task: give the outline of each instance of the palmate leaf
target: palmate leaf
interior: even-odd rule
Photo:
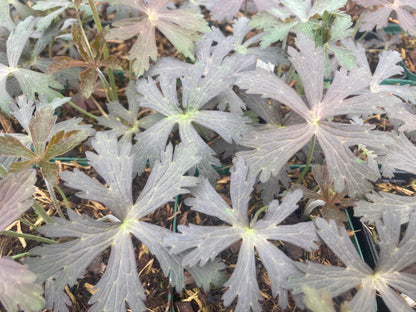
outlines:
[[[182,258],[170,255],[162,243],[165,236],[172,235],[169,230],[140,220],[180,194],[188,192],[186,187],[194,187],[199,180],[195,177],[182,175],[199,160],[191,146],[178,145],[174,154],[170,145],[161,157],[161,162],[156,162],[149,177],[146,185],[134,204],[132,191],[134,158],[131,152],[131,144],[117,142],[116,136],[99,132],[91,143],[97,153],[86,153],[90,163],[106,183],[106,186],[77,170],[73,172],[63,172],[61,176],[67,185],[78,190],[79,197],[100,202],[112,212],[112,223],[93,219],[85,215],[79,215],[72,210],[68,210],[70,221],[54,217],[54,223],[44,226],[39,230],[45,235],[51,237],[67,237],[75,239],[65,243],[34,248],[30,253],[36,256],[27,260],[29,267],[38,275],[38,282],[46,282],[46,307],[57,312],[68,311],[67,305],[71,305],[64,291],[66,285],[74,285],[78,279],[83,277],[88,266],[98,255],[111,246],[110,257],[104,274],[95,287],[96,291],[89,301],[92,305],[89,311],[125,311],[127,303],[132,312],[144,311],[145,292],[139,279],[131,234],[140,240],[157,258],[162,269],[166,275],[172,274],[172,283],[179,290],[184,287],[184,266],[180,264]],[[215,281],[224,265],[212,262],[208,267],[198,270],[200,278],[209,276]],[[208,270],[213,272],[212,276],[208,275]],[[199,285],[204,283],[198,280]]]
[[[132,47],[129,52],[129,59],[134,61],[133,68],[137,77],[141,76],[149,67],[149,58],[155,61],[157,58],[157,51],[155,39],[155,30],[157,27],[177,49],[187,57],[194,59],[194,43],[200,39],[198,32],[210,31],[201,14],[197,14],[195,11],[186,9],[167,10],[165,9],[170,1],[162,0],[157,0],[151,1],[149,5],[143,0],[126,1],[124,0],[112,0],[113,3],[129,7],[140,12],[141,16],[121,20],[113,23],[114,28],[107,33],[106,38],[111,39],[117,39],[126,40],[138,34],[138,38]]]
[[[30,271],[29,271],[27,267],[16,262],[8,258],[2,257],[0,260],[0,301],[7,310],[9,312],[17,312],[23,309],[26,311],[38,311],[44,308],[44,299],[42,298],[43,290],[41,286],[35,283],[36,275]]]
[[[154,110],[163,116],[157,122],[135,137],[137,141],[134,147],[138,155],[142,155],[141,163],[149,159],[151,166],[158,157],[166,144],[168,137],[175,125],[178,125],[180,138],[184,143],[195,145],[202,158],[201,162],[197,166],[199,173],[214,181],[219,175],[212,166],[220,165],[219,161],[214,157],[215,153],[201,137],[197,130],[203,131],[203,127],[213,130],[229,143],[240,141],[242,136],[249,128],[248,124],[250,120],[239,113],[224,112],[205,109],[206,104],[219,94],[230,88],[234,81],[234,62],[239,62],[238,57],[231,60],[226,60],[216,66],[221,66],[222,70],[209,70],[204,76],[205,64],[201,63],[195,64],[185,75],[181,77],[182,87],[180,91],[181,103],[179,103],[177,89],[176,79],[171,79],[163,75],[159,76],[160,91],[153,79],[142,80],[137,83],[137,90],[142,95],[139,99],[140,106]],[[139,169],[144,168],[140,165]]]
[[[260,174],[260,181],[265,182],[272,176],[276,176],[290,158],[315,136],[325,155],[327,161],[330,181],[333,181],[337,191],[341,192],[346,184],[351,197],[363,195],[373,188],[367,180],[376,180],[379,176],[378,170],[372,168],[357,159],[348,147],[356,144],[360,144],[377,148],[381,153],[393,140],[382,132],[374,131],[372,126],[335,123],[326,119],[337,115],[356,114],[382,113],[380,106],[387,106],[401,102],[398,98],[385,94],[374,94],[364,93],[356,96],[368,86],[368,79],[365,73],[359,69],[355,69],[349,72],[345,69],[338,70],[331,86],[323,96],[324,55],[321,47],[314,48],[314,42],[304,35],[299,34],[296,42],[301,52],[289,47],[290,60],[303,81],[307,105],[293,89],[271,73],[260,70],[240,73],[237,83],[239,87],[246,89],[249,94],[260,94],[264,97],[273,99],[287,106],[305,120],[301,123],[271,130],[255,131],[241,140],[243,145],[254,149],[240,152],[236,155],[245,159],[251,170],[251,174],[256,175]]]
[[[199,226],[191,224],[187,226],[178,226],[182,233],[167,238],[165,244],[171,247],[170,251],[174,254],[185,254],[183,258],[183,264],[192,266],[199,263],[203,265],[216,257],[219,253],[238,241],[242,241],[237,262],[233,273],[224,286],[228,287],[223,297],[225,306],[229,305],[238,297],[235,311],[260,311],[261,307],[259,303],[262,297],[257,283],[255,253],[255,248],[270,277],[273,297],[279,294],[279,304],[282,308],[287,306],[288,300],[287,291],[281,287],[290,275],[297,272],[292,261],[269,240],[279,240],[289,242],[308,250],[317,247],[314,242],[317,238],[311,222],[302,223],[291,225],[280,225],[280,223],[298,207],[297,203],[302,196],[301,190],[288,193],[281,204],[276,200],[270,202],[267,212],[263,219],[250,221],[247,214],[251,191],[256,179],[248,176],[248,168],[240,158],[232,169],[231,178],[231,200],[234,207],[230,207],[214,189],[205,178],[198,187],[191,188],[191,192],[194,198],[186,199],[185,204],[189,205],[195,211],[219,218],[228,225],[216,226]]]
[[[318,217],[315,222],[318,229],[318,233],[321,238],[346,266],[346,268],[336,267],[308,262],[304,263],[297,263],[297,267],[304,272],[304,276],[291,278],[285,285],[294,294],[300,293],[303,284],[319,289],[327,289],[333,298],[352,288],[359,287],[358,291],[350,303],[352,311],[356,312],[373,311],[376,307],[376,291],[380,294],[390,311],[413,311],[401,297],[396,293],[394,289],[409,296],[414,300],[416,296],[416,283],[413,275],[399,272],[415,262],[415,252],[416,239],[415,234],[416,216],[412,215],[404,235],[400,242],[400,216],[388,209],[383,212],[382,221],[376,221],[377,231],[380,238],[378,242],[380,247],[379,260],[373,271],[359,256],[344,227],[338,227],[334,221],[327,221]]]
[[[21,110],[17,110],[16,114],[24,124],[29,134],[23,138],[30,140],[29,146],[33,146],[34,152],[23,144],[19,139],[7,134],[0,136],[0,155],[15,156],[23,158],[28,160],[12,163],[9,169],[13,172],[18,172],[36,163],[42,169],[42,173],[45,179],[51,183],[55,182],[58,172],[58,165],[48,162],[53,158],[63,154],[71,150],[88,137],[88,131],[84,129],[66,131],[65,129],[72,128],[61,125],[62,130],[55,128],[57,118],[54,114],[54,110],[51,106],[47,106],[40,109],[27,121],[28,113],[33,112],[33,108],[26,106],[22,106]]]

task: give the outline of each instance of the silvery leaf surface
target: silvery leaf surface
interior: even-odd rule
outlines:
[[[210,69],[203,77],[203,73],[206,68],[204,63],[197,63],[186,73],[181,78],[182,84],[180,105],[177,93],[176,79],[171,79],[163,75],[159,77],[160,91],[152,79],[143,80],[138,82],[137,89],[143,95],[139,100],[141,106],[152,109],[166,117],[136,136],[135,150],[142,149],[141,156],[139,162],[149,159],[151,163],[159,158],[160,148],[165,146],[169,133],[177,123],[181,141],[193,144],[202,158],[198,168],[199,173],[207,177],[214,182],[218,175],[212,165],[220,166],[219,160],[214,157],[215,153],[204,141],[201,136],[205,137],[205,133],[198,134],[192,122],[218,133],[228,142],[239,142],[243,134],[248,131],[250,119],[238,113],[233,113],[204,109],[205,105],[211,100],[229,89],[234,81],[234,64],[239,62],[239,58],[225,60],[222,65],[223,71]],[[143,168],[138,164],[137,169]]]
[[[94,287],[96,291],[90,299],[91,307],[89,311],[124,311],[127,306],[134,312],[145,311],[145,293],[136,270],[137,265],[131,238],[131,233],[143,242],[158,259],[165,273],[171,273],[178,291],[184,286],[183,267],[181,263],[182,258],[176,258],[168,253],[162,245],[162,241],[169,231],[164,228],[137,220],[152,212],[178,195],[189,192],[185,187],[194,187],[199,180],[195,177],[182,175],[199,160],[193,148],[180,144],[174,153],[171,144],[161,155],[161,161],[155,162],[147,183],[134,204],[132,199],[133,167],[133,157],[130,152],[131,144],[118,142],[116,136],[99,132],[91,143],[96,153],[89,152],[87,156],[91,164],[106,183],[106,186],[78,171],[62,173],[62,177],[70,187],[80,190],[79,197],[101,202],[109,208],[113,214],[112,222],[96,220],[84,215],[80,216],[71,210],[67,210],[71,221],[59,218],[53,218],[54,222],[41,227],[39,231],[46,236],[59,238],[70,237],[75,239],[68,242],[37,247],[31,250],[33,257],[27,260],[31,269],[38,274],[38,281],[46,283],[46,304],[48,309],[60,312],[68,311],[67,305],[72,304],[64,292],[66,285],[73,286],[85,273],[89,264],[107,248],[111,246],[110,256],[106,270],[100,281]],[[200,274],[214,280],[219,279],[221,265],[214,265],[205,268]]]
[[[261,311],[262,307],[259,303],[262,297],[260,291],[257,280],[255,255],[254,250],[255,240],[254,237],[247,236],[242,242],[239,252],[238,258],[233,273],[229,279],[223,286],[229,287],[222,297],[225,306],[229,306],[238,296],[238,300],[236,305],[234,311],[245,311],[249,310],[256,311]]]
[[[155,33],[156,28],[182,53],[186,56],[194,60],[194,56],[195,42],[201,38],[197,32],[210,31],[202,15],[192,10],[186,9],[164,9],[170,1],[162,0],[151,1],[149,4],[142,0],[135,1],[115,0],[115,4],[126,6],[139,11],[143,16],[124,19],[113,23],[114,28],[110,29],[106,36],[107,39],[119,39],[126,40],[138,34],[138,37],[129,52],[129,59],[134,61],[133,68],[137,77],[141,76],[150,66],[149,59],[156,61],[157,57],[157,51]]]
[[[39,231],[43,234],[50,237],[74,237],[74,240],[64,243],[47,245],[33,248],[30,252],[34,257],[28,258],[26,261],[31,271],[37,274],[37,281],[41,283],[52,277],[55,280],[52,287],[45,289],[46,304],[46,308],[59,312],[68,311],[64,298],[67,298],[64,289],[67,284],[72,286],[76,283],[78,279],[83,277],[88,266],[95,258],[99,254],[109,247],[119,231],[119,225],[97,221],[87,216],[80,216],[71,210],[67,210],[71,221],[69,221],[59,218],[53,218],[54,222],[43,226]]]
[[[183,176],[186,172],[200,161],[200,156],[196,154],[196,150],[193,146],[182,143],[176,147],[174,154],[172,145],[168,145],[165,152],[161,154],[161,160],[155,162],[151,173],[143,190],[140,194],[130,211],[128,218],[133,219],[144,217],[166,203],[173,200],[175,196],[183,194],[189,193],[187,188],[195,186],[200,179],[192,176]]]
[[[371,310],[375,308],[376,291],[380,294],[384,301],[391,311],[413,311],[407,304],[393,289],[397,290],[413,299],[416,297],[416,284],[413,274],[399,272],[415,262],[415,250],[416,240],[415,236],[416,222],[416,217],[412,215],[404,235],[400,240],[401,228],[400,216],[388,208],[383,213],[382,218],[376,221],[377,232],[379,236],[379,259],[374,271],[365,263],[361,259],[354,247],[344,227],[338,227],[334,220],[327,221],[321,218],[315,220],[319,236],[347,267],[336,267],[308,262],[307,264],[300,263],[296,264],[300,270],[304,272],[303,277],[297,277],[290,279],[285,285],[295,294],[300,293],[303,284],[319,289],[327,289],[333,298],[343,292],[358,286],[360,288],[350,303],[352,311],[362,312]]]
[[[249,94],[259,94],[266,98],[270,98],[276,100],[292,109],[294,111],[299,115],[306,119],[309,114],[309,110],[307,106],[296,92],[295,90],[288,86],[285,82],[274,75],[274,74],[262,69],[258,69],[255,71],[243,72],[239,74],[236,84],[241,88],[246,90],[245,92]]]
[[[86,198],[96,200],[104,204],[121,220],[126,216],[133,203],[132,194],[132,185],[133,157],[130,153],[131,149],[131,144],[122,145],[117,142],[115,136],[110,136],[100,131],[92,142],[92,145],[98,154],[87,152],[86,154],[90,163],[95,169],[104,179],[108,185],[108,187],[103,186],[95,180],[87,176],[83,173],[77,170],[73,172],[66,171],[61,173],[61,177],[65,180],[67,186],[80,190],[76,195],[82,198]]]
[[[36,175],[34,170],[29,169],[15,174],[9,174],[4,178],[0,180],[0,231],[4,230],[8,226],[21,216],[22,213],[29,209],[32,205],[32,194],[34,193],[35,189],[34,185],[36,181]]]
[[[321,122],[316,134],[317,139],[324,153],[328,167],[330,181],[334,181],[334,185],[338,192],[342,192],[345,184],[351,197],[363,195],[371,191],[373,187],[368,181],[376,181],[380,176],[379,172],[357,158],[348,147],[354,144],[362,144],[368,146],[374,146],[381,149],[386,147],[391,142],[390,138],[385,136],[384,133],[375,130],[371,131],[373,127],[369,125],[352,125],[328,122]]]
[[[94,136],[96,132],[93,128],[91,124],[81,124],[82,120],[82,118],[71,118],[57,123],[53,126],[52,130],[51,130],[49,139],[54,135],[59,132],[62,131],[69,132],[75,130],[79,131],[80,132],[85,132],[90,136]]]
[[[0,89],[4,91],[5,94],[0,102],[0,108],[8,114],[10,111],[9,105],[12,100],[11,95],[12,93],[9,94],[10,88],[6,88],[7,77],[12,76],[15,85],[19,84],[22,93],[33,99],[36,93],[47,95],[50,100],[51,100],[59,95],[56,91],[50,88],[62,88],[61,84],[56,81],[50,76],[19,66],[19,61],[26,48],[26,45],[33,32],[33,29],[36,23],[36,19],[32,16],[28,16],[25,20],[21,22],[13,29],[8,37],[6,44],[7,60],[8,66],[0,64]],[[6,4],[7,8],[10,4]]]
[[[239,143],[243,135],[249,132],[250,129],[248,125],[250,121],[247,116],[245,117],[238,113],[229,113],[217,111],[209,110],[204,110],[193,113],[193,121],[201,125],[218,133],[226,142],[230,143],[234,142]]]
[[[387,151],[385,155],[377,157],[377,159],[382,165],[387,167],[406,171],[412,173],[416,174],[416,148],[411,141],[407,138],[405,134],[401,132],[398,136],[394,134],[390,137],[394,140],[394,142]]]
[[[211,15],[213,19],[214,20],[221,21],[225,20],[226,21],[232,20],[237,14],[241,7],[243,2],[243,0],[229,0],[227,1],[218,1],[216,2],[211,10]]]
[[[397,130],[400,132],[410,132],[416,130],[416,115],[414,114],[406,103],[397,103],[394,105],[390,105],[386,107],[386,111],[390,120],[391,118],[394,124],[396,129],[398,124],[399,126]]]
[[[171,79],[163,75],[160,80],[161,89],[164,91],[161,93],[153,79],[143,79],[138,81],[136,86],[138,92],[143,96],[138,99],[140,106],[152,109],[166,116],[173,116],[183,113],[179,105],[177,97],[176,88],[176,79]]]
[[[114,134],[118,137],[123,136],[124,141],[131,143],[132,137],[140,132],[139,126],[140,124],[139,116],[138,116],[140,107],[137,101],[137,94],[134,83],[131,82],[126,92],[129,108],[127,109],[117,101],[112,101],[106,104],[109,112],[108,116],[101,116],[97,118],[98,123],[107,127],[110,128],[109,132]]]
[[[145,311],[144,299],[146,298],[144,290],[137,271],[137,267],[136,258],[133,245],[128,231],[124,230],[120,230],[113,239],[111,243],[111,251],[109,260],[104,273],[100,280],[93,288],[98,291],[88,300],[91,305],[90,312],[109,311],[126,311],[126,302],[132,311]]]
[[[237,157],[243,157],[254,175],[260,174],[259,178],[261,182],[266,182],[272,176],[277,176],[281,170],[287,163],[291,157],[310,141],[314,134],[314,129],[309,126],[309,124],[303,123],[304,124],[292,125],[282,128],[260,131],[254,130],[251,134],[243,138],[241,145],[253,148],[252,150],[238,152]]]
[[[7,310],[9,312],[17,312],[24,308],[24,311],[33,312],[38,311],[44,308],[44,299],[42,298],[43,290],[40,284],[35,283],[36,275],[30,271],[27,267],[16,262],[11,259],[4,257],[0,257],[0,301]]]
[[[376,0],[372,1],[354,0],[359,4],[366,7],[373,5],[380,5],[376,9],[366,14],[364,18],[360,27],[360,30],[367,31],[371,31],[375,27],[378,29],[383,28],[387,26],[389,16],[393,11],[397,14],[397,18],[402,29],[408,32],[412,36],[416,36],[416,18],[409,12],[408,8],[415,9],[416,5],[412,2],[405,0],[396,0],[393,2],[386,0]]]
[[[366,55],[366,50],[361,44],[357,43],[356,44],[351,40],[343,40],[342,42],[345,47],[348,48],[355,57],[358,65],[361,69],[367,72],[369,80],[369,90],[374,93],[390,93],[399,97],[405,101],[414,102],[416,101],[415,96],[416,88],[408,85],[397,86],[395,85],[387,85],[381,84],[383,81],[397,75],[401,75],[403,72],[403,67],[397,64],[403,60],[397,51],[382,51],[379,55],[379,61],[373,75],[371,72]],[[400,104],[391,105],[379,105],[388,107],[392,106],[394,107]]]
[[[132,148],[134,152],[135,157],[134,166],[134,172],[140,174],[142,173],[148,160],[150,165],[152,167],[156,160],[160,159],[160,154],[166,146],[169,135],[172,131],[176,124],[176,120],[163,117],[161,120],[152,125],[144,131],[137,134],[135,137],[136,142]]]
[[[246,89],[248,94],[259,94],[265,97],[273,99],[287,106],[303,118],[305,122],[271,130],[255,131],[243,138],[241,144],[255,149],[237,153],[237,157],[244,157],[253,175],[260,174],[260,181],[265,182],[272,176],[276,176],[282,168],[293,155],[307,144],[315,135],[326,157],[331,179],[335,182],[335,186],[338,191],[342,191],[346,182],[350,196],[357,196],[362,195],[371,190],[372,186],[367,180],[376,180],[380,174],[359,161],[349,149],[351,145],[359,144],[376,147],[380,153],[384,153],[387,146],[392,143],[391,138],[379,132],[371,131],[369,126],[352,125],[332,122],[327,119],[337,115],[354,114],[382,113],[380,106],[392,105],[401,101],[395,97],[382,94],[358,94],[368,87],[368,73],[359,69],[348,71],[342,67],[336,74],[334,80],[324,96],[322,83],[316,81],[323,80],[323,73],[319,74],[313,79],[308,78],[309,73],[320,68],[323,72],[323,53],[321,48],[314,48],[314,42],[302,34],[296,41],[300,51],[293,49],[289,51],[291,61],[302,79],[309,105],[304,102],[294,90],[273,74],[260,70],[253,72],[245,72],[240,74],[237,83],[241,88]],[[311,63],[321,64],[316,68],[312,67]]]
[[[49,13],[41,18],[36,27],[38,31],[45,31],[52,23],[54,19],[58,17],[62,13],[64,13],[67,8],[73,8],[74,6],[73,1],[63,0],[58,1],[55,0],[51,1],[40,1],[36,2],[34,6],[31,7],[35,10],[38,10],[47,12]],[[51,11],[50,10],[55,8],[55,10]]]
[[[178,229],[182,234],[173,235],[165,240],[164,245],[168,246],[173,254],[179,254],[186,253],[183,258],[183,264],[191,266],[198,263],[204,265],[209,259],[213,260],[219,253],[233,244],[242,241],[237,262],[233,273],[228,281],[224,285],[228,288],[223,297],[225,306],[229,305],[238,297],[235,311],[247,311],[248,306],[252,311],[260,311],[261,307],[258,301],[262,300],[256,278],[255,249],[257,251],[267,270],[272,281],[272,289],[274,297],[279,293],[279,303],[283,306],[287,306],[287,291],[283,288],[283,284],[291,274],[297,272],[292,260],[281,252],[277,248],[270,240],[290,241],[309,250],[317,247],[313,241],[317,239],[312,222],[293,225],[282,225],[278,224],[297,208],[296,202],[303,196],[301,191],[288,193],[280,206],[278,201],[274,201],[270,204],[265,217],[261,220],[249,222],[247,212],[251,192],[256,179],[248,175],[248,169],[241,157],[236,163],[231,175],[231,184],[230,188],[232,207],[228,206],[205,178],[200,185],[191,189],[191,193],[194,197],[186,200],[185,204],[192,206],[193,210],[218,218],[229,225],[201,226],[192,224],[185,226],[181,225]],[[290,231],[292,238],[288,237]],[[304,235],[305,231],[309,235]]]
[[[16,29],[12,30],[8,38],[7,43],[7,50],[8,66],[14,69],[17,67],[19,60],[25,48],[26,44],[33,32],[33,29],[36,24],[36,19],[33,17],[28,17],[23,21],[17,24]]]
[[[289,47],[289,58],[302,80],[304,87],[305,95],[310,106],[312,108],[322,100],[323,94],[324,72],[324,60],[322,47],[315,47],[315,42],[311,40],[307,40],[306,36],[302,34],[299,34],[296,44],[301,52],[298,52],[295,48]]]

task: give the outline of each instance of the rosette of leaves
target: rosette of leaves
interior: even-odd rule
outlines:
[[[27,311],[36,311],[42,309],[44,305],[44,301],[42,297],[43,291],[41,286],[35,283],[36,275],[29,271],[27,267],[20,264],[8,258],[0,257],[0,301],[9,312],[17,312],[19,307]],[[29,169],[15,174],[11,173],[6,177],[0,180],[0,232],[10,225],[26,211],[32,204],[32,195],[35,190],[36,175],[34,170]]]
[[[348,222],[348,218],[346,215],[344,210],[350,206],[354,206],[355,200],[350,198],[346,198],[348,192],[347,188],[340,192],[336,192],[334,185],[329,180],[329,175],[326,166],[316,165],[312,167],[312,174],[319,187],[319,191],[312,191],[301,185],[296,185],[295,188],[299,188],[303,190],[304,197],[308,198],[309,202],[306,206],[303,214],[306,216],[310,215],[313,210],[317,207],[321,207],[321,216],[328,220],[332,219],[341,224],[343,222]]]
[[[54,110],[53,106],[45,106],[37,110],[33,116],[32,115],[35,108],[32,101],[28,101],[26,97],[21,97],[17,103],[21,106],[14,111],[14,115],[28,134],[27,136],[4,134],[0,135],[0,154],[3,155],[23,158],[24,160],[15,162],[10,165],[9,172],[18,172],[28,168],[33,165],[40,166],[43,177],[53,185],[58,175],[58,165],[49,161],[53,158],[70,151],[81,142],[87,138],[89,132],[83,127],[78,125],[79,120],[74,120],[60,123],[56,123],[58,117],[54,115]],[[67,99],[59,99],[58,102],[64,103]]]
[[[158,113],[161,119],[135,137],[137,141],[134,147],[137,157],[144,160],[139,163],[144,164],[148,158],[151,166],[160,155],[160,151],[164,149],[169,136],[177,124],[181,141],[195,146],[202,158],[197,167],[200,174],[208,178],[213,182],[219,176],[213,166],[221,166],[220,161],[215,157],[215,153],[202,137],[206,137],[204,128],[214,131],[229,143],[240,141],[242,136],[249,128],[250,119],[239,113],[211,110],[208,102],[229,88],[234,82],[234,63],[240,59],[230,58],[218,65],[219,69],[205,72],[205,64],[201,63],[193,65],[190,71],[186,72],[184,76],[180,78],[181,86],[178,97],[177,79],[169,79],[163,75],[159,77],[160,90],[153,79],[144,79],[137,82],[137,90],[142,95],[138,100],[141,107],[153,109]],[[145,167],[138,167],[136,171],[141,172]]]
[[[185,204],[192,207],[192,210],[223,220],[228,225],[208,226],[200,226],[192,224],[188,226],[179,225],[178,229],[183,234],[178,234],[167,239],[166,244],[171,247],[170,251],[174,254],[186,253],[183,258],[183,264],[192,266],[197,264],[204,265],[209,259],[213,260],[218,254],[235,243],[241,242],[237,263],[229,280],[223,285],[229,288],[223,295],[224,305],[228,306],[238,297],[234,311],[263,311],[259,302],[262,298],[257,281],[256,270],[255,249],[267,271],[271,282],[273,296],[279,295],[279,304],[284,310],[287,306],[288,302],[287,290],[282,287],[290,275],[297,273],[293,261],[270,241],[283,241],[292,243],[309,251],[318,247],[314,242],[317,238],[312,222],[306,222],[290,225],[280,225],[283,220],[299,207],[295,204],[302,198],[302,191],[298,190],[288,193],[280,204],[278,200],[271,201],[263,218],[257,220],[258,214],[249,221],[248,210],[250,197],[255,181],[254,177],[248,177],[248,168],[240,158],[232,169],[230,190],[232,207],[228,205],[220,195],[216,192],[207,179],[203,179],[200,185],[191,189],[191,193],[194,197],[185,200]]]
[[[141,14],[137,17],[128,18],[112,23],[113,28],[106,35],[106,39],[118,39],[125,40],[137,35],[139,35],[129,52],[129,59],[133,61],[132,67],[137,77],[141,76],[150,66],[149,58],[156,62],[157,56],[157,50],[155,36],[155,32],[156,28],[175,46],[177,50],[192,60],[194,60],[194,43],[200,39],[198,32],[210,31],[202,15],[190,9],[181,9],[167,10],[166,7],[171,0],[152,0],[149,5],[143,0],[112,0],[111,2],[118,5],[123,5],[138,11]]]
[[[400,216],[388,209],[383,212],[383,219],[375,222],[379,239],[377,243],[380,249],[378,261],[374,270],[369,267],[360,257],[349,237],[344,227],[339,227],[333,219],[328,221],[322,218],[314,219],[320,237],[341,261],[345,264],[346,268],[320,264],[309,262],[295,264],[303,272],[303,276],[291,278],[285,285],[294,294],[300,294],[304,284],[317,289],[326,289],[333,298],[351,289],[358,288],[357,292],[349,303],[353,312],[376,311],[376,295],[380,296],[390,311],[414,311],[396,291],[406,295],[416,301],[416,280],[414,275],[400,271],[415,263],[416,255],[416,214],[411,216],[405,232],[402,236]]]
[[[60,94],[51,88],[59,89],[63,86],[55,80],[52,76],[26,68],[25,65],[20,63],[21,56],[26,47],[37,21],[34,17],[30,16],[23,21],[19,22],[15,28],[10,33],[6,45],[7,64],[0,63],[0,91],[2,95],[0,98],[0,108],[7,113],[9,112],[9,103],[12,102],[12,95],[22,93],[31,99],[35,99],[35,94],[41,94],[46,95],[50,101]],[[9,84],[8,85],[9,78],[17,81],[17,87],[20,91],[15,88],[8,90]],[[33,57],[36,58],[35,54]]]
[[[244,89],[250,94],[260,94],[264,97],[274,99],[285,105],[301,117],[305,121],[280,128],[262,131],[254,131],[243,139],[240,144],[254,149],[240,152],[236,155],[245,159],[253,175],[260,174],[260,181],[265,182],[272,176],[276,176],[294,154],[311,141],[317,140],[325,156],[329,174],[329,181],[334,183],[336,191],[340,192],[347,186],[350,197],[363,195],[372,190],[372,184],[367,180],[374,181],[380,176],[377,169],[359,161],[349,148],[353,145],[375,146],[380,153],[384,152],[387,145],[392,143],[392,139],[385,133],[373,130],[374,126],[334,122],[331,117],[348,114],[356,114],[383,113],[381,107],[395,104],[401,101],[393,95],[366,93],[355,95],[368,87],[368,75],[359,69],[355,69],[349,72],[344,67],[336,73],[333,82],[324,95],[324,54],[321,47],[316,47],[313,41],[304,35],[299,34],[296,43],[300,51],[289,47],[290,60],[302,81],[307,104],[294,90],[273,74],[260,69],[256,71],[240,73],[237,85]]]
[[[416,9],[416,3],[411,0],[354,0],[355,2],[364,7],[377,6],[372,10],[365,14],[361,22],[360,27],[360,31],[371,31],[375,27],[379,29],[386,27],[388,23],[390,15],[394,12],[397,14],[397,18],[402,29],[406,31],[412,36],[416,36],[416,18],[411,13],[412,9]]]
[[[194,187],[198,182],[198,178],[184,175],[187,170],[199,161],[199,157],[195,155],[195,149],[184,144],[177,146],[174,154],[170,144],[161,155],[161,160],[155,163],[146,184],[135,202],[133,202],[133,167],[134,157],[131,153],[131,143],[119,143],[115,135],[99,132],[92,141],[92,145],[96,152],[86,152],[89,163],[105,181],[106,186],[77,169],[72,172],[62,172],[61,176],[68,186],[79,191],[77,197],[100,202],[112,212],[108,216],[110,221],[96,220],[86,215],[79,215],[72,210],[68,210],[70,221],[62,218],[53,218],[54,223],[50,223],[41,227],[39,231],[46,236],[60,238],[66,237],[74,239],[63,243],[36,247],[29,252],[34,256],[27,260],[30,269],[37,274],[37,281],[45,284],[46,307],[56,312],[68,311],[69,299],[63,290],[67,284],[72,286],[85,275],[88,265],[107,248],[111,247],[110,255],[104,274],[94,288],[95,292],[89,302],[92,306],[89,311],[125,311],[127,303],[132,312],[145,311],[145,291],[139,278],[131,234],[139,239],[158,260],[163,272],[171,277],[172,284],[180,291],[184,286],[184,268],[181,264],[181,256],[175,257],[169,254],[168,250],[161,245],[164,238],[172,233],[168,229],[143,221],[148,215],[178,195],[188,193],[187,187]],[[210,262],[204,267],[188,268],[199,284],[209,288],[209,283],[217,280],[223,265],[216,262]]]

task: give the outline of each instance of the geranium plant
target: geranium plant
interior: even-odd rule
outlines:
[[[404,27],[399,37],[411,43],[416,32],[415,1],[305,0],[182,0],[102,0],[0,1],[0,308],[9,311],[177,311],[197,309],[204,311],[275,311],[307,309],[314,311],[334,311],[333,301],[342,302],[341,311],[363,312],[374,311],[377,297],[392,311],[411,311],[416,297],[415,206],[413,181],[387,188],[382,179],[392,180],[398,169],[416,175],[416,148],[414,144],[416,84],[402,79],[404,72],[400,64],[407,51],[404,43],[395,51],[368,50],[367,33],[386,26],[388,19]],[[350,223],[368,228],[368,246],[362,253]],[[77,106],[79,96],[91,104],[88,108]]]

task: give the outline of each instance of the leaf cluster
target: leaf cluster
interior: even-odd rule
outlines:
[[[89,311],[146,311],[147,292],[137,263],[137,249],[148,251],[167,278],[160,287],[171,285],[178,293],[186,287],[185,271],[189,272],[198,288],[223,287],[223,305],[237,311],[263,311],[262,300],[268,296],[282,309],[287,309],[292,295],[297,307],[318,311],[334,311],[331,299],[351,291],[353,299],[342,305],[342,311],[375,311],[376,296],[380,296],[391,311],[411,311],[401,294],[416,300],[416,278],[406,270],[416,263],[415,199],[375,190],[374,184],[382,177],[392,177],[397,169],[416,174],[416,148],[411,140],[415,122],[416,87],[384,84],[389,79],[403,74],[400,52],[387,50],[377,53],[377,67],[367,61],[366,43],[356,41],[355,31],[383,27],[393,10],[408,35],[414,36],[413,2],[404,0],[354,1],[370,12],[354,21],[346,9],[353,2],[344,0],[262,0],[186,1],[152,0],[72,1],[63,0],[22,2],[0,0],[0,125],[0,234],[38,240],[38,244],[24,255],[24,265],[7,257],[0,257],[0,302],[8,311],[49,309],[58,312],[68,312],[73,301],[66,290],[85,278],[96,258],[108,253],[105,269],[91,291]],[[371,268],[358,254],[346,230],[347,217],[343,212],[346,207],[354,207],[354,214],[373,228],[378,254],[376,268]],[[327,245],[346,267],[325,265],[311,261],[310,253]],[[33,196],[39,178],[43,178],[52,203],[47,212]],[[89,167],[59,165],[57,157],[84,153]],[[173,201],[182,201],[172,218],[158,220],[160,209]],[[369,117],[386,116],[393,127],[387,131],[369,123]],[[96,105],[85,110],[70,100],[80,88],[85,99]],[[163,36],[173,45],[176,57],[160,57]],[[63,39],[71,45],[63,50],[79,52],[55,55],[56,42]],[[229,181],[225,187],[219,173],[222,166],[231,167]],[[227,268],[222,258],[230,248],[238,254]],[[33,224],[21,215],[32,208],[39,217]],[[90,117],[85,120],[70,115],[67,104]],[[268,278],[271,296],[262,291],[260,273]],[[38,235],[13,231],[22,222]],[[80,200],[78,208],[65,197],[74,191]],[[291,164],[305,162],[305,169],[289,172]],[[103,208],[100,216],[91,213],[91,202]],[[209,25],[201,11],[212,21],[232,21],[226,24]],[[129,55],[112,55],[116,44]],[[288,252],[290,247],[300,251],[298,255]],[[306,174],[313,162],[312,175]],[[242,10],[246,14],[233,20]],[[178,215],[182,224],[175,226]],[[80,78],[80,87],[73,83]],[[56,190],[65,206],[58,200]]]

